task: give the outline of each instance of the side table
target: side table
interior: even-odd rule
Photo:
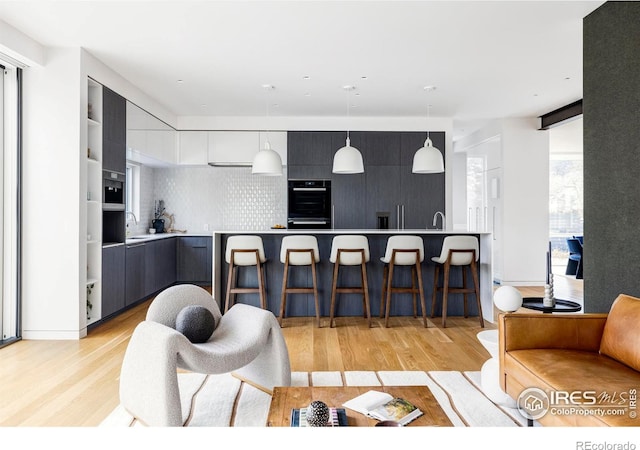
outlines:
[[[555,299],[555,307],[546,307],[543,303],[543,297],[527,297],[523,299],[522,307],[529,309],[540,311],[544,313],[561,312],[577,312],[581,311],[582,307],[580,304],[572,301],[559,299]]]

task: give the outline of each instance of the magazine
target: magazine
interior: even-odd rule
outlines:
[[[422,411],[406,399],[400,398],[395,398],[388,393],[372,390],[344,403],[344,407],[355,411],[380,421],[389,420],[395,421],[404,426],[424,414]]]
[[[330,414],[327,427],[348,426],[346,412],[344,408],[339,408],[329,407]],[[291,414],[291,427],[309,427],[309,426],[306,420],[306,408],[293,408]]]

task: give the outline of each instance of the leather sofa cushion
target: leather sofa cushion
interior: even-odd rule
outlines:
[[[640,372],[640,326],[637,325],[640,321],[640,299],[623,294],[620,294],[613,303],[606,322],[600,347],[600,353],[610,357]]]
[[[624,395],[624,406],[628,405],[630,390],[640,386],[640,373],[608,357],[592,352],[558,349],[528,349],[509,352],[505,363],[508,368],[507,385],[509,394],[516,399],[525,387],[537,387],[546,391],[552,390],[557,391],[575,392],[593,391],[599,396],[612,395],[612,405],[617,405],[619,401],[623,401],[620,395]],[[558,415],[546,417],[540,422],[547,425],[573,426],[577,425],[598,426],[638,426],[637,419],[626,415],[582,415],[578,414],[574,416],[564,416]],[[610,405],[604,400],[599,406],[606,407]]]

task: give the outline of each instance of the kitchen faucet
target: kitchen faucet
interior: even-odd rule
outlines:
[[[434,215],[433,219],[433,223],[432,225],[435,229],[436,227],[438,215],[441,217],[442,221],[442,228],[440,229],[444,230],[445,226],[445,217],[443,213],[439,211],[437,211]]]
[[[137,224],[137,219],[134,213],[130,211],[126,211],[125,214],[126,216],[131,215],[133,217],[134,223],[136,226]]]

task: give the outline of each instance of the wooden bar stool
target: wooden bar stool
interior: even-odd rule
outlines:
[[[242,293],[258,293],[260,298],[260,304],[261,308],[266,309],[266,292],[264,278],[264,264],[266,260],[264,251],[262,238],[259,236],[245,235],[238,235],[229,237],[226,244],[225,259],[229,265],[229,269],[225,302],[225,314],[235,302],[235,294]],[[257,270],[257,287],[241,287],[237,286],[237,278],[239,267],[255,266]]]
[[[281,262],[284,263],[284,269],[279,320],[280,325],[282,326],[282,321],[285,315],[287,294],[313,293],[315,303],[316,325],[320,328],[320,315],[317,282],[317,271],[316,264],[320,262],[317,237],[308,235],[292,235],[282,238],[280,258]],[[312,273],[312,287],[292,287],[288,286],[289,270],[291,266],[310,266]]]
[[[334,321],[336,297],[336,293],[360,293],[363,297],[363,311],[364,317],[368,319],[368,326],[371,327],[371,318],[366,263],[370,260],[369,244],[366,236],[358,235],[338,235],[333,238],[330,260],[334,265],[330,311],[330,327],[334,327]],[[340,265],[347,266],[355,266],[360,265],[360,286],[352,287],[338,287],[337,284]]]
[[[464,317],[468,318],[467,305],[467,297],[469,293],[475,294],[476,298],[480,323],[481,327],[484,327],[482,311],[479,292],[479,280],[477,267],[477,263],[479,256],[479,250],[478,239],[474,236],[446,236],[444,240],[440,256],[431,258],[434,263],[436,263],[434,274],[434,286],[432,300],[431,316],[433,319],[437,298],[437,292],[442,291],[442,325],[446,328],[447,303],[449,294],[458,293],[463,293],[463,299]],[[462,270],[463,287],[453,287],[449,286],[451,266],[460,266]],[[469,267],[472,275],[474,286],[470,288],[467,284],[467,267]],[[441,286],[438,285],[440,268],[443,268],[443,282]]]
[[[385,327],[388,327],[388,323],[390,311],[391,297],[393,293],[411,293],[413,300],[413,316],[417,318],[417,311],[416,294],[419,294],[421,303],[423,322],[424,327],[427,328],[426,308],[421,269],[421,263],[424,258],[424,245],[421,236],[403,235],[396,235],[388,238],[385,254],[380,260],[384,263],[382,291],[380,307],[380,318],[385,310]],[[393,287],[393,282],[394,270],[398,266],[411,266],[411,287],[403,286]],[[416,278],[418,287],[416,289]]]

